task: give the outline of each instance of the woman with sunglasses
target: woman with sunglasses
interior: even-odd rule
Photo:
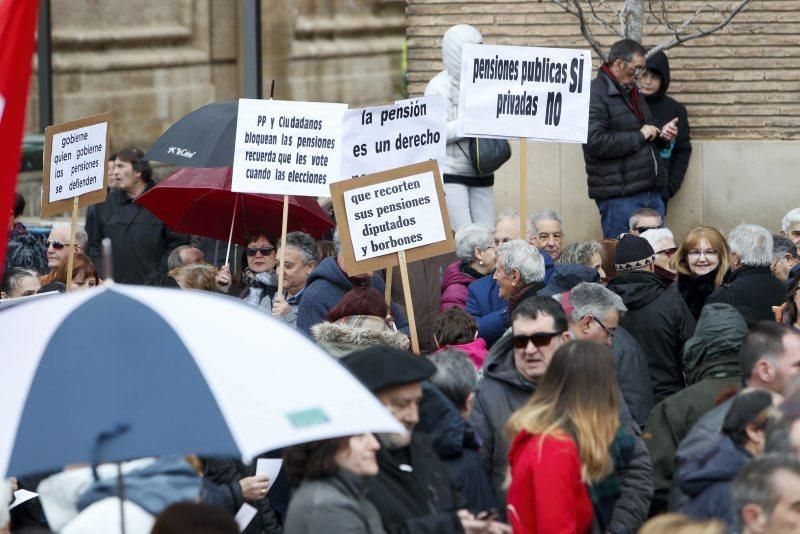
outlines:
[[[507,498],[508,519],[515,533],[590,532],[597,515],[597,522],[603,527],[610,504],[605,499],[610,493],[596,491],[598,483],[608,484],[613,476],[615,460],[610,451],[620,428],[619,396],[612,354],[607,347],[588,341],[572,341],[557,350],[531,399],[511,416],[506,426],[506,435],[513,440],[508,454],[510,482]]]
[[[677,250],[672,232],[666,228],[659,228],[645,231],[639,235],[649,242],[655,252],[654,272],[660,277],[671,284],[676,280],[677,274],[676,270],[671,264],[671,260]]]
[[[725,275],[729,268],[729,248],[726,240],[719,231],[714,228],[706,226],[698,226],[688,232],[672,258],[671,263],[676,271],[678,289],[695,318],[698,319],[707,299],[716,289],[722,285]]]
[[[243,252],[242,264],[247,263],[241,275],[241,284],[245,288],[241,294],[241,298],[271,314],[272,310],[272,299],[277,291],[277,276],[276,272],[277,260],[276,248],[277,240],[263,230],[257,230],[249,233],[246,238],[246,246]]]

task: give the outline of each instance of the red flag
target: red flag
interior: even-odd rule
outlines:
[[[35,0],[0,0],[0,148],[0,209],[0,227],[2,231],[0,242],[0,274],[4,267],[7,241],[6,237],[8,218],[12,212],[20,161],[21,145],[32,65],[32,57],[35,46],[35,33],[39,2]]]

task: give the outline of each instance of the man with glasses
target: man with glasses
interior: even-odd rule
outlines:
[[[475,393],[471,423],[483,441],[482,455],[489,469],[496,494],[501,503],[505,502],[504,480],[506,476],[508,443],[504,431],[505,424],[513,412],[523,406],[531,397],[558,348],[569,340],[568,323],[561,305],[550,297],[535,296],[521,301],[514,309],[511,316],[512,330],[496,343],[488,355]],[[611,523],[606,529],[610,532],[636,532],[646,517],[650,505],[651,483],[651,468],[645,445],[637,435],[634,456],[624,471],[618,472],[621,495],[616,504]],[[632,419],[626,405],[621,403],[621,421],[633,434],[638,434],[638,428]]]
[[[677,134],[680,126],[673,120],[660,129],[655,126],[653,117],[636,83],[644,71],[646,64],[644,48],[636,41],[625,39],[612,44],[606,63],[602,65],[591,86],[588,137],[583,147],[588,181],[589,196],[596,201],[600,212],[604,238],[614,238],[628,230],[628,217],[637,209],[645,207],[653,209],[663,217],[666,208],[660,194],[667,182],[666,170],[660,155],[661,149],[668,147]]]
[[[618,295],[599,284],[591,283],[580,283],[569,292],[568,302],[572,309],[568,316],[570,337],[574,339],[591,341],[611,347],[614,357],[620,389],[633,418],[639,426],[643,427],[654,404],[646,357],[637,341],[623,328],[619,324],[620,318],[627,309]]]
[[[46,242],[48,266],[52,272],[62,263],[67,261],[70,249],[72,245],[70,241],[70,225],[66,223],[58,223],[53,226]],[[77,225],[75,235],[75,254],[86,253],[88,239],[86,231],[82,227]]]

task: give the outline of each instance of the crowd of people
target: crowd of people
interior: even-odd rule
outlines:
[[[124,466],[132,517],[145,533],[239,532],[233,516],[247,502],[257,510],[244,532],[482,533],[795,532],[800,525],[800,207],[790,211],[771,229],[744,223],[725,233],[701,225],[678,237],[664,226],[665,203],[679,189],[691,153],[684,109],[664,94],[669,84],[669,65],[662,53],[645,60],[644,48],[630,40],[616,43],[592,86],[589,140],[584,147],[590,196],[597,200],[605,239],[571,243],[567,238],[568,221],[552,209],[523,214],[502,210],[495,218],[490,186],[478,177],[451,131],[443,176],[455,235],[455,253],[414,263],[411,284],[423,356],[413,355],[405,304],[380,273],[348,274],[338,230],[327,244],[301,232],[288,233],[284,244],[268,229],[250,228],[236,267],[206,256],[219,245],[204,237],[178,235],[132,199],[155,186],[152,169],[139,149],[127,148],[109,158],[109,198],[88,210],[85,229],[54,225],[44,246],[19,220],[18,202],[9,224],[9,243],[0,296],[5,299],[103,286],[103,280],[223,293],[309,337],[363,383],[407,431],[403,434],[355,435],[300,444],[262,455],[284,460],[279,476],[272,481],[238,458],[197,456],[138,460]],[[11,511],[11,530],[89,532],[86,517],[115,486],[109,477],[95,479],[87,468],[11,479],[2,491],[24,488],[40,495]],[[459,25],[444,36],[445,71],[430,82],[429,92],[446,91],[452,100],[463,42],[483,42],[476,29]],[[279,248],[284,246],[283,291],[278,293]],[[102,239],[111,239],[111,258],[102,258]],[[73,253],[72,280],[66,280],[69,253]],[[6,508],[0,506],[0,527],[8,522]]]

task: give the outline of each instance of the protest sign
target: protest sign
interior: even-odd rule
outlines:
[[[445,99],[439,95],[397,101],[389,105],[347,110],[344,117],[342,161],[341,174],[345,179],[430,160],[444,160],[447,139],[447,115]]]
[[[588,118],[592,62],[589,50],[467,44],[463,46],[459,98],[459,119],[458,130],[460,135],[512,137],[581,143],[587,142]]]
[[[232,176],[232,191],[303,196],[329,196],[329,185],[340,179],[342,121],[347,104],[247,99],[240,99],[239,104]]]
[[[42,206],[41,213],[42,217],[48,217],[72,209],[66,285],[67,290],[71,289],[75,247],[78,208],[102,202],[106,199],[108,179],[107,150],[109,143],[111,114],[107,112],[101,114],[47,127],[45,131],[45,146],[43,166]]]
[[[454,243],[437,163],[433,160],[331,184],[331,195],[341,241],[346,271],[350,276],[399,265],[400,269],[413,349],[419,354],[419,348],[406,263],[454,251]]]
[[[73,209],[74,199],[78,197],[78,206],[83,207],[104,201],[107,193],[107,148],[109,144],[109,124],[111,117],[110,112],[47,127],[45,131],[45,148],[43,166],[42,217],[48,217]]]

